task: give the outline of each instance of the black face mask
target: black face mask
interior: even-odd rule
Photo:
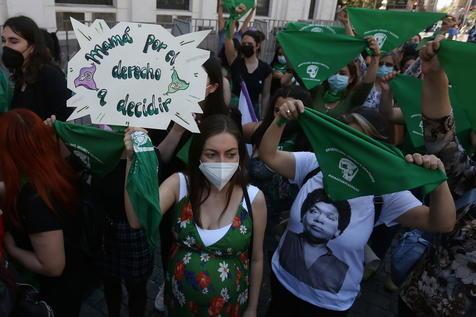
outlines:
[[[243,45],[241,48],[241,52],[244,56],[248,58],[252,56],[254,54],[254,50],[253,46],[249,45]]]
[[[20,69],[24,62],[24,59],[23,54],[15,50],[8,47],[3,47],[2,60],[5,66],[9,69]]]

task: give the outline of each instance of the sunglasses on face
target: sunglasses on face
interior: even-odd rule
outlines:
[[[394,67],[394,64],[390,62],[379,62],[379,66],[383,66],[384,65],[388,67]]]

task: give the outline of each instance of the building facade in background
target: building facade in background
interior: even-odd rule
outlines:
[[[167,26],[171,26],[174,19],[189,20],[217,20],[217,0],[0,0],[0,26],[9,17],[21,14],[32,17],[40,26],[51,31],[70,29],[69,16],[81,21],[93,21],[97,18],[101,18],[112,24],[121,21],[152,23],[157,23]],[[337,0],[257,0],[257,10],[256,19],[263,20],[334,20],[337,3]]]

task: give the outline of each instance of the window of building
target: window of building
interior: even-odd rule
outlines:
[[[190,9],[190,0],[157,0],[157,8],[161,9],[165,9],[184,10],[189,11]]]
[[[269,16],[270,2],[270,0],[258,0],[257,2],[256,15],[259,16]]]
[[[93,13],[92,14],[92,21],[94,21],[97,19],[102,19],[107,23],[109,27],[113,27],[116,23],[116,14],[114,13],[99,13],[95,12]]]
[[[171,28],[173,25],[173,16],[169,15],[157,15],[157,24],[161,25],[165,28]]]
[[[112,6],[113,4],[113,0],[55,0],[55,3],[60,4],[77,4],[98,5],[108,5]]]
[[[70,17],[74,18],[80,22],[84,22],[85,18],[84,13],[63,12],[56,12],[56,18],[57,26],[58,30],[63,31],[69,31],[73,30],[71,23]]]
[[[316,4],[316,0],[311,0],[309,12],[308,17],[309,20],[313,20],[314,18],[315,8]]]

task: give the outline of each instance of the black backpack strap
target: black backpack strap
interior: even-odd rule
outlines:
[[[379,195],[380,196],[374,196],[373,200],[374,204],[375,215],[374,220],[374,225],[376,224],[380,217],[382,211],[384,200],[383,202],[383,197]]]
[[[245,185],[243,188],[243,193],[247,208],[249,214],[252,221],[253,221],[252,207],[250,199],[247,188]]]
[[[318,174],[321,170],[320,166],[319,166],[313,170],[306,175],[303,181],[301,186],[303,186],[309,179]]]
[[[243,193],[247,208],[248,212],[253,225],[253,220],[252,207],[249,195],[247,186],[243,186],[242,191],[243,189]],[[253,253],[253,226],[251,229],[251,237],[249,251],[249,259],[251,262],[251,258]]]

